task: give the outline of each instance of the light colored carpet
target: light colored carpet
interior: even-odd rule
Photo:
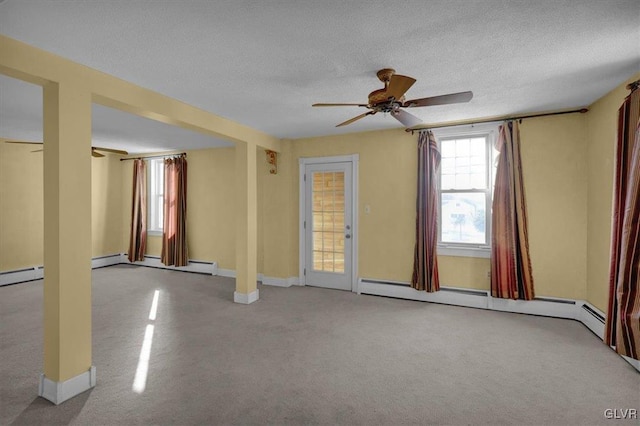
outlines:
[[[640,408],[640,375],[579,322],[391,299],[309,287],[283,288],[260,286],[260,301],[248,306],[232,303],[234,279],[122,265],[93,271],[93,362],[97,369],[98,387],[56,407],[37,396],[37,378],[42,369],[42,281],[0,288],[0,424],[176,424],[382,424],[606,424],[605,409]],[[146,390],[140,395],[131,390],[146,326],[152,322],[155,326]],[[156,321],[147,319],[155,289],[160,290]]]

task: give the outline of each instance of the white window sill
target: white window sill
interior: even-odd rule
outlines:
[[[465,257],[487,258],[491,257],[491,248],[467,247],[454,247],[441,245],[437,245],[437,254],[440,256]]]
[[[161,230],[147,230],[147,235],[150,236],[161,236],[163,235],[163,231]]]

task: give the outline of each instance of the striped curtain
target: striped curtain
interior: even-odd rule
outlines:
[[[618,134],[614,190],[614,200],[610,267],[609,294],[609,306],[606,324],[605,342],[611,346],[615,346],[617,353],[639,360],[640,348],[640,120],[640,90],[636,89],[626,99],[619,111]]]
[[[146,164],[144,160],[140,159],[135,159],[133,165],[133,177],[132,200],[131,221],[130,240],[128,252],[128,260],[131,262],[144,260],[144,256],[146,249],[147,226],[146,228],[147,213],[146,200],[147,200],[146,175]]]
[[[185,266],[188,264],[188,258],[186,236],[187,187],[187,164],[185,155],[177,157],[165,159],[164,168],[164,205],[163,242],[161,256],[162,263],[166,265]]]
[[[492,211],[491,293],[493,297],[530,300],[534,298],[534,291],[531,264],[529,255],[527,218],[520,149],[520,135],[517,121],[509,121],[500,127],[496,147],[499,152],[499,156],[495,182]]]
[[[418,171],[417,194],[416,237],[413,272],[411,286],[417,290],[424,290],[428,292],[434,292],[440,290],[439,281],[436,248],[437,242],[438,193],[436,184],[437,174],[441,156],[433,134],[430,130],[429,132],[420,132],[418,139]]]

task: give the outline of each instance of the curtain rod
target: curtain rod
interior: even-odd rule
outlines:
[[[471,121],[456,123],[421,127],[415,128],[410,128],[406,129],[407,132],[411,132],[412,134],[416,131],[449,127],[478,124],[498,121],[515,120],[520,120],[529,118],[558,115],[577,113],[585,113],[589,111],[586,107],[579,109],[566,111],[525,115],[515,116],[510,116],[490,118],[475,121]]]
[[[186,155],[185,151],[181,153],[172,154],[164,155],[144,156],[143,156],[127,158],[120,159],[120,161],[134,160],[139,159],[144,159],[163,158],[174,157],[183,155],[187,156]]]

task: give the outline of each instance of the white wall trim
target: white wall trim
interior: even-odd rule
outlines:
[[[8,285],[18,283],[36,280],[43,278],[43,265],[26,268],[16,270],[6,271],[0,272],[0,286]]]
[[[44,265],[38,265],[31,267],[0,272],[0,286],[8,285],[42,279],[44,278]],[[123,255],[119,253],[117,254],[113,254],[95,257],[92,260],[92,269],[123,263]],[[126,260],[126,255],[124,255],[124,259]]]
[[[121,263],[144,266],[188,272],[203,273],[203,274],[216,275],[218,274],[218,267],[217,262],[201,261],[189,259],[187,266],[178,267],[165,265],[161,262],[160,257],[154,256],[145,256],[143,261],[130,262],[126,256],[123,256],[125,260]]]
[[[640,372],[640,360],[636,360],[623,355],[620,356],[626,361],[639,372]]]
[[[587,302],[583,302],[579,309],[578,314],[576,319],[582,323],[591,331],[602,340],[604,340],[605,330],[605,326],[604,321],[606,317],[604,313],[594,306]],[[593,311],[596,315],[595,317],[589,310]]]
[[[491,252],[490,248],[483,248],[461,247],[454,247],[443,245],[437,245],[437,255],[440,256],[468,257],[485,258],[491,258]]]
[[[235,278],[236,277],[236,273],[235,270],[230,269],[218,268],[217,275],[223,277]]]
[[[97,268],[115,265],[122,263],[122,254],[112,254],[110,255],[100,256],[92,258],[92,268]],[[126,260],[126,255],[125,258]]]
[[[543,297],[530,301],[493,298],[488,290],[482,290],[443,286],[439,292],[429,293],[412,289],[408,282],[388,281],[382,281],[366,278],[359,278],[359,293],[385,296],[413,300],[484,309],[497,311],[537,315],[569,319],[576,319],[580,321],[580,310],[585,301],[550,297]]]
[[[96,386],[96,368],[92,365],[89,370],[81,374],[63,382],[56,382],[49,379],[43,374],[40,375],[38,395],[48,400],[57,405],[86,391]]]
[[[289,277],[287,280],[289,284],[289,286],[299,286],[301,285],[299,281],[299,277],[295,276],[296,277]]]
[[[256,290],[248,294],[240,293],[236,291],[234,291],[234,301],[235,303],[244,304],[250,304],[256,302],[259,298],[259,291],[257,288]]]
[[[298,277],[281,278],[273,277],[262,276],[261,281],[263,285],[275,286],[280,287],[290,287],[298,284],[299,280]]]

